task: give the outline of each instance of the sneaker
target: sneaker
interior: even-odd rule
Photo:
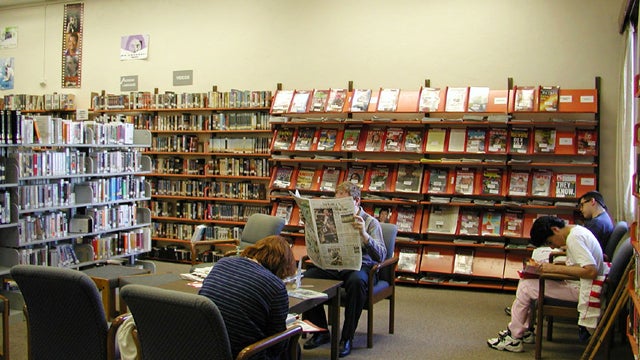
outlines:
[[[495,349],[503,351],[516,352],[523,352],[524,348],[520,339],[516,339],[512,338],[508,330],[504,330],[499,333],[499,337],[495,338],[489,339],[487,341],[488,346]]]
[[[523,343],[528,344],[535,344],[535,333],[529,330],[527,330],[523,335],[522,339],[520,339]],[[499,332],[499,336],[503,337],[507,335],[510,335],[510,330],[506,329]]]
[[[506,307],[505,306],[504,311],[507,316],[511,316],[511,307]]]

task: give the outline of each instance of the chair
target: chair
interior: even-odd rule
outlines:
[[[628,224],[624,221],[620,221],[615,225],[613,230],[604,246],[603,252],[605,256],[605,261],[611,261],[611,260],[620,240],[621,240],[628,231]]]
[[[1,295],[0,296],[0,312],[2,312],[2,351],[0,354],[0,359],[4,360],[8,360],[10,358],[9,331],[9,320],[10,312],[9,299]]]
[[[236,254],[242,249],[254,244],[259,240],[268,236],[279,235],[285,225],[285,221],[283,218],[259,213],[253,213],[248,219],[243,229],[237,249],[227,252],[225,256]]]
[[[115,359],[115,334],[120,323],[116,322],[108,325],[98,288],[89,276],[79,271],[70,269],[31,265],[16,265],[9,270],[12,277],[16,282],[25,300],[24,312],[27,323],[28,359]]]
[[[142,359],[232,359],[231,348],[225,324],[218,308],[211,300],[203,296],[141,285],[131,284],[122,288],[121,295],[129,306],[136,325],[135,335],[137,335],[141,351]],[[285,341],[289,342],[288,350],[293,360],[298,357],[298,341],[302,331],[301,327],[293,327],[246,347],[238,354],[237,359],[246,359],[268,348]]]
[[[544,296],[545,280],[565,280],[576,279],[568,276],[557,274],[542,274],[540,278],[539,295],[537,301],[536,315],[537,319],[536,332],[535,359],[541,359],[543,321],[547,317],[547,340],[552,342],[553,317],[559,317],[577,319],[579,315],[577,308],[579,302],[568,301],[549,298]],[[633,252],[633,248],[628,237],[617,248],[613,255],[611,263],[611,268],[600,293],[601,306],[602,312],[607,305],[608,299],[612,294],[624,274],[625,270],[631,259]]]

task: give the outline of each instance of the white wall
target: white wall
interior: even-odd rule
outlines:
[[[207,91],[215,84],[221,89],[274,89],[278,82],[286,88],[345,87],[351,79],[356,87],[377,88],[381,86],[416,90],[428,78],[433,86],[487,86],[506,89],[507,78],[512,76],[519,85],[557,85],[567,88],[593,88],[595,75],[602,76],[601,109],[602,129],[600,187],[611,208],[615,209],[613,190],[615,167],[613,148],[623,41],[618,32],[617,19],[622,0],[395,0],[261,0],[181,0],[85,0],[82,89],[60,89],[62,41],[63,5],[54,1],[48,4],[0,10],[0,26],[19,26],[19,44],[17,49],[0,50],[0,57],[15,57],[15,89],[0,94],[17,93],[39,94],[56,92],[77,93],[80,107],[89,107],[89,92],[104,90],[118,94],[120,75],[139,75],[139,90]],[[137,33],[150,34],[149,59],[141,61],[119,62],[120,36]],[[172,88],[172,70],[194,70],[194,86]],[[48,85],[39,86],[43,78]]]

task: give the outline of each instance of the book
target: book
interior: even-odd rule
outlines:
[[[482,171],[482,185],[481,194],[486,195],[501,195],[502,191],[502,169],[495,169],[487,168]]]
[[[353,91],[353,95],[350,110],[352,112],[363,112],[368,110],[369,104],[371,97],[372,92],[371,89],[356,89]]]
[[[597,155],[597,130],[576,129],[577,145],[577,153],[581,155]]]
[[[316,169],[312,168],[299,168],[296,175],[295,187],[296,189],[305,190],[313,190],[315,183],[315,177]]]
[[[419,252],[420,248],[413,246],[409,247],[402,247],[399,249],[397,271],[416,273],[418,272],[418,266]]]
[[[358,165],[351,165],[347,170],[346,180],[359,186],[362,188],[364,184],[367,168],[366,166]]]
[[[341,149],[344,151],[357,151],[361,149],[359,149],[360,137],[362,129],[361,127],[349,127],[344,129],[344,133],[342,143]]]
[[[399,97],[400,93],[400,89],[381,88],[379,94],[377,106],[377,111],[387,112],[391,112],[396,111]]]
[[[456,170],[455,193],[468,195],[472,195],[474,193],[475,173],[474,169],[465,168],[461,168]]]
[[[546,197],[551,196],[551,185],[553,174],[552,172],[544,170],[534,170],[532,173],[531,192],[530,192],[532,196],[541,196]]]
[[[322,170],[320,181],[320,186],[319,191],[335,191],[338,184],[339,178],[340,180],[341,169],[337,167],[329,166],[325,166]]]
[[[530,173],[527,171],[512,171],[510,175],[508,195],[511,196],[525,196],[528,194],[529,182],[529,177]]]
[[[482,128],[467,128],[467,137],[465,151],[469,153],[485,153],[486,137],[486,129]]]
[[[524,217],[523,211],[516,211],[508,210],[504,212],[503,221],[503,228],[502,235],[512,237],[522,237]]]
[[[430,193],[437,194],[448,193],[448,182],[449,184],[448,173],[449,175],[448,169],[444,168],[439,168],[433,167],[428,170],[429,172],[429,183],[427,191]]]
[[[539,90],[539,111],[553,112],[558,111],[559,95],[559,86],[541,86]]]
[[[325,112],[327,108],[327,101],[329,97],[329,90],[325,90],[315,89],[313,92],[309,111],[314,112]]]
[[[384,128],[371,127],[367,130],[366,134],[365,151],[381,152],[382,148],[384,139],[385,132]]]
[[[283,113],[287,112],[289,108],[294,95],[294,90],[279,90],[276,94],[272,103],[271,113]]]
[[[456,250],[453,267],[453,274],[460,274],[471,275],[472,273],[473,261],[474,253],[473,249],[467,249],[461,248]]]
[[[529,154],[529,139],[531,131],[529,128],[512,128],[510,132],[510,143],[509,152],[515,154]]]
[[[481,214],[479,209],[465,208],[460,210],[459,220],[460,224],[459,225],[458,234],[461,235],[480,236],[480,230]]]
[[[380,164],[372,166],[369,170],[368,180],[368,191],[390,191],[389,179],[392,172],[391,165]]]
[[[290,113],[303,113],[307,111],[311,97],[311,91],[307,90],[296,90],[294,93],[289,110]]]
[[[416,193],[420,192],[420,186],[422,183],[422,166],[413,164],[405,164],[403,163],[398,165],[397,176],[395,187],[395,192],[403,192]]]
[[[393,214],[393,210],[392,207],[386,206],[375,206],[373,212],[373,216],[381,223],[390,223]]]
[[[329,94],[327,101],[326,110],[328,112],[341,112],[343,111],[347,96],[347,89],[335,89],[331,88]]]
[[[396,224],[398,231],[403,232],[414,232],[414,226],[416,218],[416,208],[412,206],[398,206],[396,210],[397,217],[396,218]]]
[[[432,204],[430,209],[428,223],[428,232],[432,233],[451,234],[456,234],[457,230],[459,210],[459,206],[435,205]]]
[[[447,133],[447,128],[428,128],[427,136],[425,148],[425,152],[443,152],[445,148],[445,144]]]
[[[468,90],[468,87],[447,87],[445,106],[445,111],[450,112],[463,112],[466,110]]]
[[[555,153],[556,135],[556,130],[551,128],[536,128],[534,131],[534,153]]]
[[[291,188],[292,182],[292,178],[294,170],[293,166],[278,166],[274,171],[274,176],[272,182],[272,187],[276,188],[287,189]]]
[[[403,152],[422,152],[423,146],[423,134],[422,130],[418,129],[407,129],[404,138]]]
[[[283,218],[285,221],[285,225],[290,223],[290,221],[293,208],[293,202],[287,201],[281,201],[277,203],[277,205],[275,215],[277,217]]]
[[[535,90],[535,86],[524,86],[522,87],[515,87],[514,94],[514,111],[534,111]]]
[[[322,128],[319,133],[317,147],[315,148],[319,151],[334,151],[336,143],[338,134],[338,130],[331,128]]]
[[[292,128],[281,128],[276,130],[274,137],[273,150],[289,150],[292,144],[295,130]]]
[[[561,174],[556,174],[555,187],[555,198],[577,198],[577,187],[576,189],[577,181],[577,174],[568,174],[565,173]]]
[[[481,233],[482,236],[501,236],[502,213],[498,211],[494,211],[490,209],[488,209],[483,212],[482,218]]]
[[[466,148],[467,136],[467,130],[464,128],[451,128],[449,131],[449,136],[447,152],[464,152]]]
[[[439,88],[421,87],[418,109],[421,112],[434,112],[438,110],[440,103],[440,94],[441,90]]]
[[[469,88],[468,103],[467,108],[469,112],[486,112],[487,106],[489,99],[489,87],[477,87],[473,86]]]
[[[506,129],[502,128],[490,128],[488,132],[488,144],[487,153],[507,153],[508,134]]]
[[[404,137],[404,128],[395,128],[391,127],[386,129],[384,151],[391,152],[398,152],[402,150],[402,148]]]
[[[316,130],[315,128],[311,127],[298,127],[296,133],[294,146],[294,150],[299,151],[310,151],[312,146]]]

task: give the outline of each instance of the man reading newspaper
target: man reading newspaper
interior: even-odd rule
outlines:
[[[349,182],[343,182],[337,186],[335,199],[306,199],[295,197],[305,222],[305,240],[308,254],[314,264],[303,275],[308,278],[316,278],[342,280],[346,293],[345,315],[340,344],[340,357],[350,355],[353,337],[366,300],[366,294],[368,286],[368,272],[373,265],[385,259],[386,250],[379,222],[360,207],[361,191],[357,185]],[[303,314],[303,317],[322,328],[328,328],[324,307],[321,305]],[[312,349],[330,341],[329,331],[315,333],[304,345],[304,349]]]

